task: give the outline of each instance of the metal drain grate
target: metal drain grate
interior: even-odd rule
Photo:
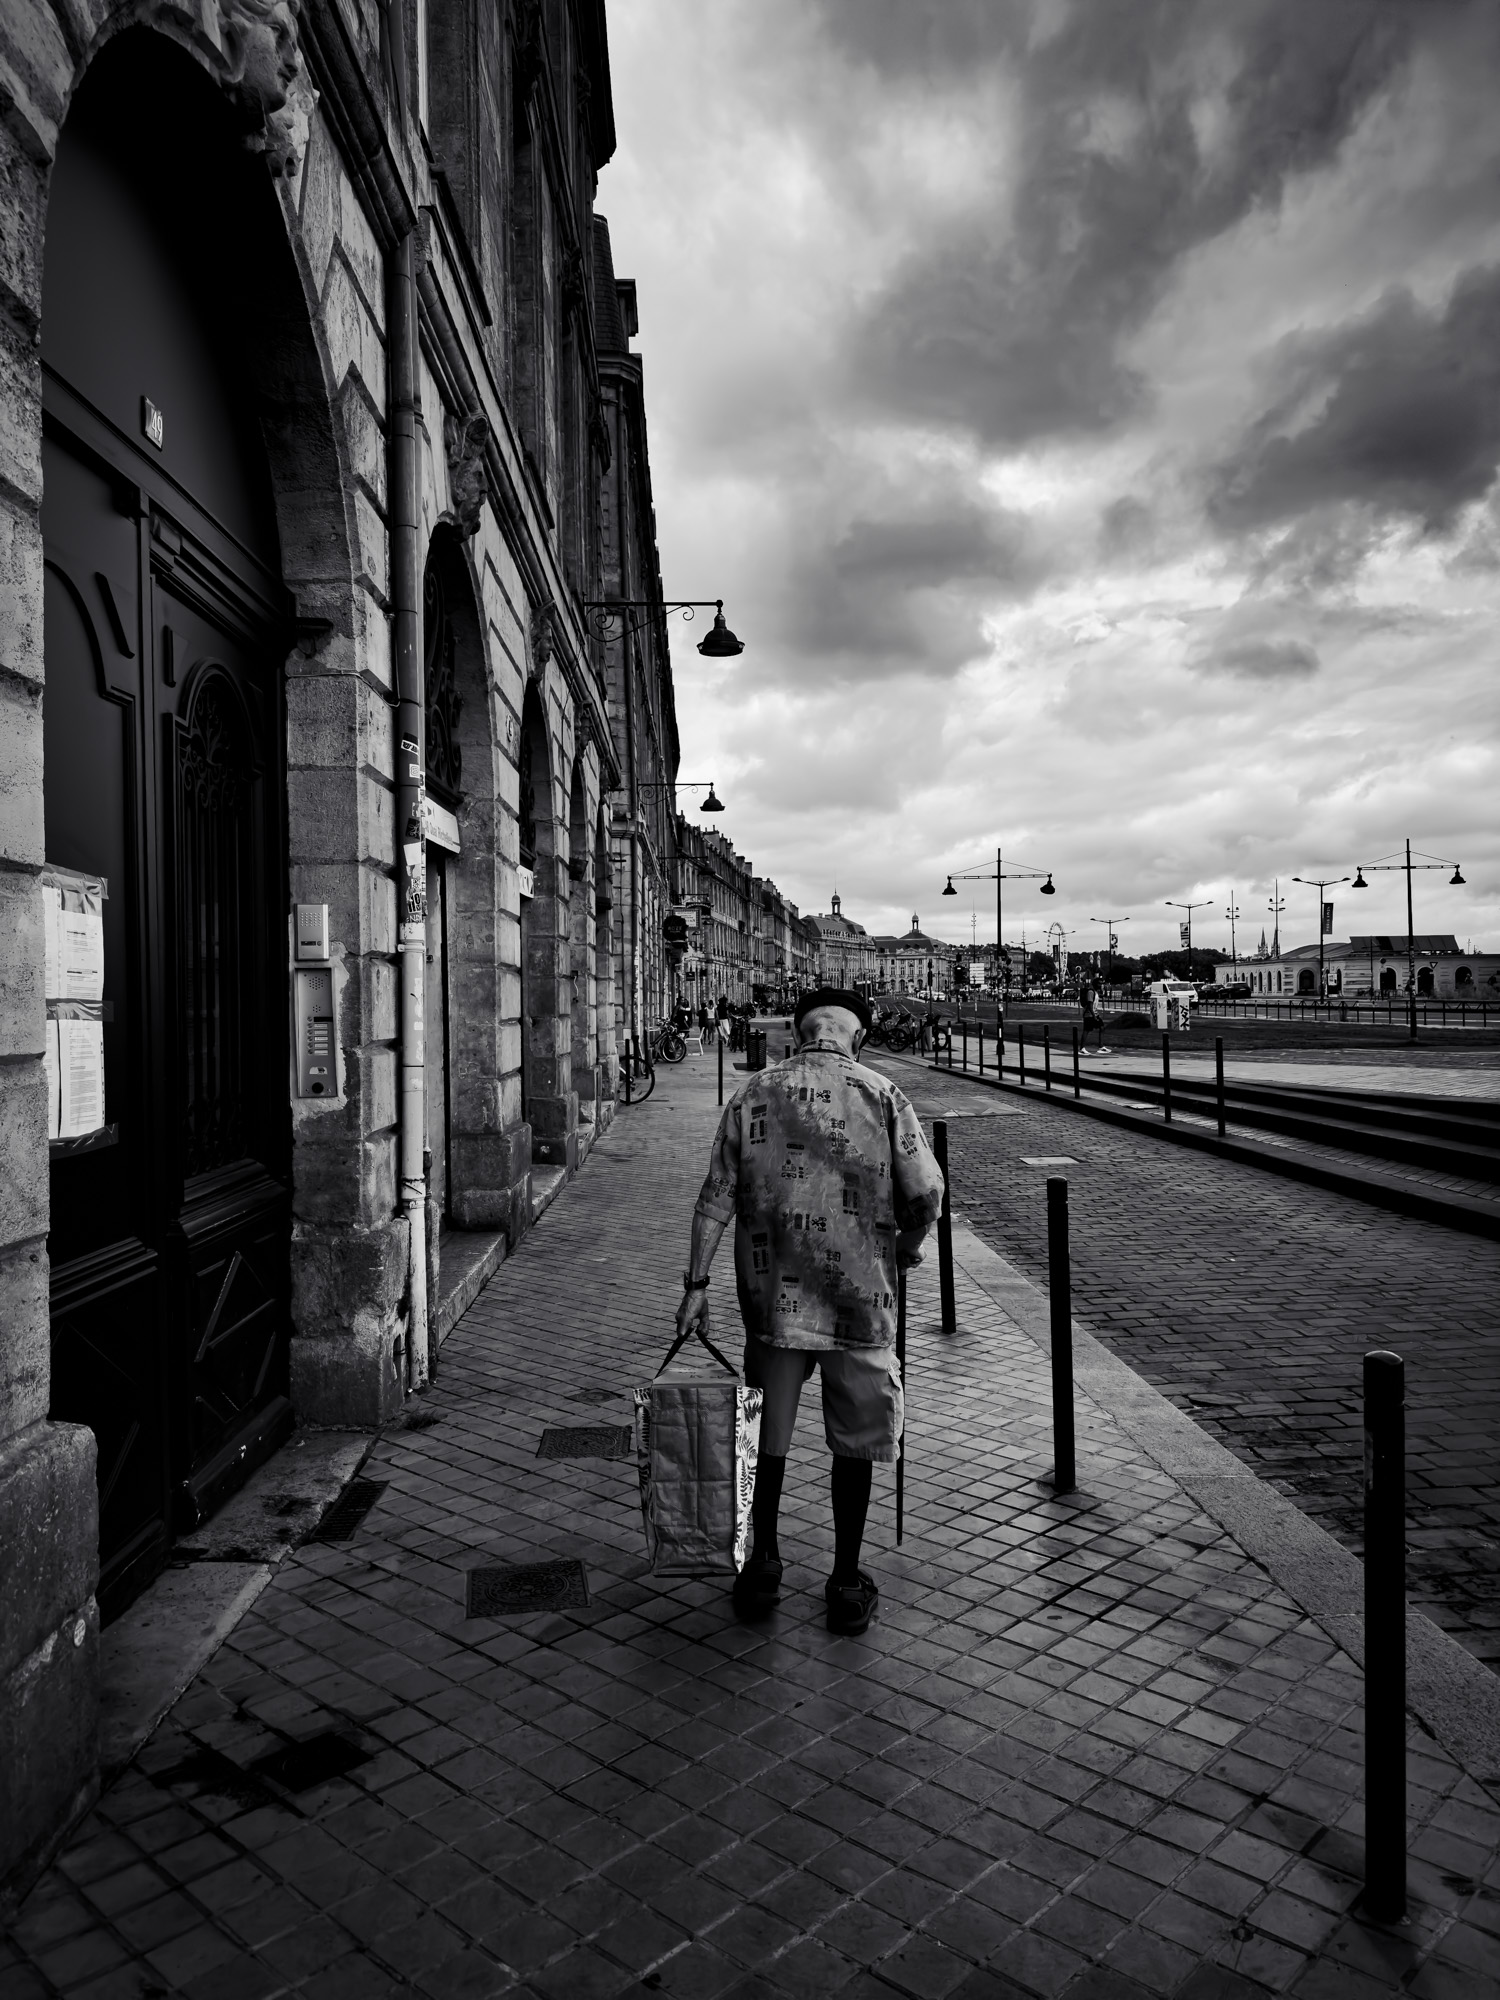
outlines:
[[[585,1607],[590,1603],[586,1571],[578,1560],[558,1560],[535,1564],[473,1569],[466,1573],[466,1616],[471,1618],[533,1613],[556,1609]]]
[[[536,1456],[546,1459],[577,1459],[598,1457],[613,1459],[630,1457],[633,1447],[633,1434],[629,1425],[595,1425],[589,1426],[549,1428],[542,1433]]]
[[[368,1514],[384,1493],[387,1482],[355,1479],[325,1513],[308,1539],[317,1542],[341,1542],[351,1540],[359,1530]]]
[[[373,1753],[346,1736],[332,1730],[305,1740],[291,1743],[256,1760],[249,1768],[250,1775],[270,1780],[287,1792],[295,1794],[342,1776],[370,1761]]]

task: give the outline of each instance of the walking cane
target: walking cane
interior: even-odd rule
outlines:
[[[903,1430],[898,1446],[898,1456],[896,1466],[896,1538],[898,1547],[902,1541],[904,1524],[904,1459],[905,1437],[904,1405],[905,1389],[907,1273],[902,1267],[898,1272],[898,1315],[896,1349],[899,1375],[903,1393]]]

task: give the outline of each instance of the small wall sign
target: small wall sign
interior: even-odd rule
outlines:
[[[142,397],[142,430],[145,437],[156,449],[162,450],[164,441],[164,421],[163,414],[148,397]]]

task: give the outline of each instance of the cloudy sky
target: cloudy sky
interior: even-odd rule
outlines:
[[[825,910],[836,879],[847,913],[877,930],[922,924],[954,939],[994,936],[993,883],[939,900],[945,873],[1007,856],[1055,871],[1056,898],[1007,883],[1006,937],[1059,920],[1081,948],[1102,937],[1093,917],[1129,913],[1126,949],[1175,943],[1173,899],[1205,900],[1194,942],[1227,945],[1230,891],[1253,943],[1278,875],[1288,900],[1283,942],[1313,939],[1317,896],[1288,878],[1349,872],[1402,844],[1461,859],[1468,888],[1419,875],[1416,925],[1500,948],[1500,622],[1500,7],[1475,0],[612,0],[609,20],[620,151],[599,184],[620,273],[637,279],[660,546],[668,595],[722,596],[747,652],[727,668],[700,660],[689,627],[673,641],[685,778],[714,777],[729,809],[717,824],[806,911]],[[1336,890],[1335,932],[1406,929],[1400,877],[1374,875],[1369,895]]]

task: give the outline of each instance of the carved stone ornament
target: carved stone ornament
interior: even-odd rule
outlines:
[[[553,657],[556,643],[555,607],[550,599],[531,608],[530,643],[531,673],[538,678]]]
[[[485,456],[491,428],[483,416],[460,419],[444,413],[444,438],[453,510],[460,534],[466,539],[477,533],[488,488]]]
[[[220,80],[247,124],[246,147],[263,154],[273,175],[294,176],[305,149],[309,120],[318,97],[303,67],[296,24],[302,0],[160,0],[153,11],[165,22],[186,27],[192,39],[211,52]]]

